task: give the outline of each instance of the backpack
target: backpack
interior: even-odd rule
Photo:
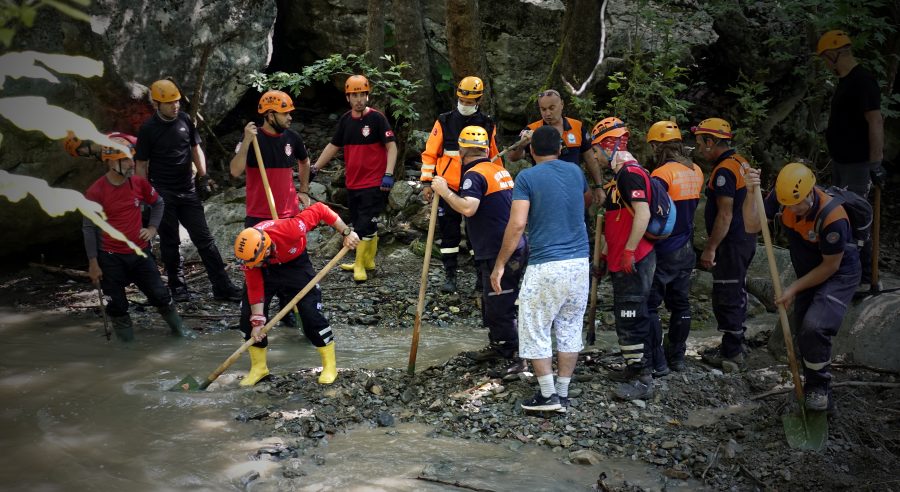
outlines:
[[[665,184],[660,178],[650,175],[646,169],[635,163],[623,166],[623,170],[628,166],[634,166],[640,169],[649,193],[648,202],[650,213],[650,219],[646,230],[643,237],[650,241],[657,241],[667,238],[673,231],[677,215],[674,201],[668,193]],[[632,208],[622,201],[627,210],[634,216]]]
[[[821,234],[821,228],[825,219],[836,206],[842,205],[849,219],[852,236],[858,247],[862,247],[869,238],[873,221],[873,209],[866,199],[858,194],[849,190],[835,186],[830,186],[823,191],[833,198],[818,213],[814,226],[817,236]]]

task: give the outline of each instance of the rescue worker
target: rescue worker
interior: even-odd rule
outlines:
[[[294,106],[291,97],[282,91],[273,90],[265,92],[260,98],[257,109],[263,120],[261,131],[252,120],[245,126],[242,140],[235,149],[235,155],[230,162],[230,174],[237,178],[246,171],[246,214],[243,226],[251,227],[262,221],[272,219],[272,214],[253,147],[253,139],[257,139],[276,213],[278,218],[294,217],[300,210],[300,205],[309,206],[309,172],[310,160],[303,140],[299,133],[290,128]],[[296,327],[297,320],[291,312],[283,320],[287,326]],[[295,167],[300,183],[299,192],[295,189],[293,173]],[[281,307],[291,298],[282,294],[278,294]]]
[[[108,223],[122,233],[131,241],[143,249],[146,256],[137,255],[124,241],[113,238],[101,230],[90,220],[84,217],[82,230],[89,265],[88,274],[93,284],[101,286],[104,294],[110,298],[105,309],[112,323],[116,336],[120,341],[129,342],[134,340],[133,322],[128,312],[128,300],[124,289],[133,282],[147,298],[149,305],[154,306],[170,328],[173,335],[186,338],[195,338],[193,331],[186,329],[161,278],[150,248],[149,240],[156,235],[163,214],[164,202],[147,180],[133,175],[135,165],[132,159],[135,137],[121,133],[111,133],[110,139],[129,148],[132,152],[127,154],[115,147],[101,147],[100,156],[108,171],[92,184],[84,196],[102,206]],[[142,228],[141,203],[151,206],[149,225]]]
[[[651,343],[650,334],[651,322],[648,311],[648,298],[652,283],[656,262],[653,244],[643,237],[650,219],[649,196],[649,172],[642,168],[627,149],[630,131],[618,117],[607,117],[597,123],[592,130],[592,144],[596,159],[603,165],[609,166],[615,174],[614,180],[610,182],[605,205],[604,228],[605,248],[601,252],[602,261],[610,273],[613,289],[613,305],[618,340],[625,362],[625,370],[611,374],[610,378],[621,383],[614,389],[615,397],[625,400],[644,399],[653,395],[652,369],[644,354]]]
[[[651,325],[651,350],[645,350],[645,356],[649,356],[654,377],[664,376],[672,370],[683,371],[686,367],[685,360],[686,342],[690,332],[692,318],[689,296],[691,284],[691,274],[696,263],[696,255],[693,248],[694,216],[704,183],[702,170],[686,156],[680,129],[674,121],[659,121],[650,126],[646,137],[653,150],[656,166],[651,174],[663,182],[676,207],[676,218],[673,230],[669,237],[655,242],[656,266],[648,302],[648,309]],[[662,324],[657,310],[663,300],[670,315],[668,334],[663,345]]]
[[[837,334],[857,286],[861,273],[856,244],[852,237],[851,225],[845,208],[817,186],[814,173],[801,163],[788,163],[778,174],[774,193],[770,193],[765,201],[766,216],[770,221],[780,214],[788,238],[790,254],[797,279],[783,291],[781,297],[774,300],[788,309],[793,302],[793,326],[797,331],[800,353],[803,359],[805,404],[810,411],[834,410],[830,372],[832,337]],[[748,199],[743,204],[744,226],[748,232],[755,233],[762,229],[755,199]],[[745,177],[748,193],[752,195],[760,184],[760,172],[750,168]]]
[[[745,232],[741,208],[747,194],[743,175],[749,167],[748,161],[731,146],[732,133],[731,124],[720,118],[707,118],[691,129],[696,139],[698,153],[714,165],[706,187],[705,223],[708,239],[700,258],[700,267],[712,271],[713,278],[712,297],[712,306],[718,329],[722,334],[721,344],[717,352],[704,354],[703,358],[706,362],[729,371],[737,371],[745,368],[744,326],[748,303],[746,287],[746,274],[756,250],[756,234]]]
[[[251,370],[241,382],[240,386],[251,386],[269,374],[266,359],[268,340],[265,334],[260,333],[268,318],[268,305],[276,291],[295,297],[316,275],[306,250],[308,232],[315,229],[320,220],[342,234],[344,247],[355,248],[360,238],[340,218],[336,213],[323,203],[315,203],[292,218],[263,221],[242,231],[237,237],[234,244],[235,257],[242,264],[245,280],[244,298],[241,304],[240,328],[244,335],[244,341],[253,338],[257,341],[248,349],[251,361]],[[317,286],[297,302],[304,336],[318,349],[323,368],[318,379],[319,384],[331,384],[337,377],[333,333],[328,321],[321,312],[321,289]]]
[[[422,154],[421,181],[425,187],[423,191],[423,198],[430,203],[434,193],[430,185],[434,176],[442,176],[447,182],[448,187],[455,192],[459,191],[460,178],[464,172],[459,155],[458,139],[460,131],[467,126],[478,126],[484,128],[490,136],[490,143],[488,157],[493,157],[499,153],[495,142],[496,128],[491,118],[480,111],[479,105],[484,92],[484,83],[479,77],[467,76],[460,81],[456,89],[457,109],[439,115],[428,138],[425,149]],[[441,288],[445,292],[454,292],[457,288],[457,272],[462,216],[443,200],[439,200],[437,223],[441,239],[441,258],[445,273],[445,281]]]
[[[530,138],[534,130],[541,126],[549,125],[554,127],[562,136],[562,150],[559,157],[560,160],[571,162],[577,165],[583,162],[594,183],[591,187],[594,195],[594,201],[598,204],[603,203],[602,175],[599,164],[596,159],[592,150],[590,134],[581,121],[563,116],[564,103],[559,92],[550,88],[537,94],[537,103],[541,119],[531,123],[519,135],[523,138]],[[512,161],[522,159],[528,152],[527,145],[508,152],[508,158]]]
[[[584,211],[591,201],[591,195],[582,171],[558,158],[560,151],[560,133],[551,126],[542,126],[533,132],[530,151],[536,165],[521,172],[516,177],[509,220],[504,233],[502,245],[490,277],[493,293],[502,294],[506,266],[513,255],[521,246],[522,235],[527,226],[529,246],[529,260],[519,297],[519,337],[520,357],[531,360],[539,387],[534,395],[519,404],[525,410],[566,412],[569,404],[568,389],[583,342],[581,334],[589,287],[589,272],[587,231],[583,221]],[[556,339],[558,377],[555,383],[552,368],[552,333]]]
[[[857,62],[853,54],[849,36],[841,30],[831,30],[822,35],[817,44],[816,53],[839,79],[832,98],[828,125],[825,135],[828,148],[832,161],[832,185],[849,189],[863,197],[867,197],[873,180],[880,186],[884,184],[885,172],[882,165],[884,142],[884,122],[881,111],[881,92],[875,77]],[[880,285],[872,285],[872,244],[870,238],[859,251],[862,273],[858,292],[879,291]]]
[[[386,206],[387,196],[394,183],[393,175],[398,153],[394,132],[384,114],[367,106],[370,90],[369,81],[362,75],[352,75],[345,81],[345,97],[352,108],[339,119],[333,138],[320,155],[312,169],[314,175],[331,161],[339,149],[343,148],[346,168],[346,183],[351,220],[354,229],[363,240],[357,249],[354,263],[340,265],[344,271],[353,271],[354,281],[362,282],[368,279],[366,270],[374,270],[378,243],[377,219]]]
[[[504,368],[491,374],[500,377],[525,371],[528,365],[518,357],[517,312],[516,302],[519,290],[519,282],[527,260],[524,235],[506,263],[499,294],[490,289],[490,275],[502,244],[504,231],[509,220],[514,184],[509,172],[499,163],[490,161],[488,154],[490,136],[483,127],[469,126],[462,129],[457,140],[462,164],[466,169],[458,195],[451,191],[444,177],[436,176],[431,183],[434,193],[454,210],[466,217],[466,224],[478,271],[482,278],[482,311],[483,325],[489,329],[489,344],[483,350],[467,354],[471,359],[480,362],[502,359],[509,361]]]
[[[225,270],[225,265],[207,224],[202,202],[210,193],[209,179],[206,173],[205,155],[200,145],[200,137],[189,116],[180,110],[181,95],[175,84],[168,80],[158,80],[151,85],[150,92],[155,114],[143,123],[139,131],[135,158],[137,175],[149,180],[165,200],[166,206],[159,230],[162,261],[167,274],[169,287],[176,302],[189,301],[190,297],[183,271],[183,259],[180,253],[179,223],[186,229],[200,256],[211,284],[214,299],[240,301],[242,290],[234,285]],[[196,186],[192,175],[192,161],[197,169]]]

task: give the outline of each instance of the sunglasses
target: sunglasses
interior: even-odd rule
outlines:
[[[553,95],[561,98],[561,96],[559,92],[555,90],[551,89],[550,89],[537,93],[537,97],[540,98]]]

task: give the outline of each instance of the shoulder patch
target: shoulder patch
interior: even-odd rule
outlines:
[[[826,235],[826,241],[831,244],[836,244],[840,239],[840,235],[838,232],[834,231],[835,232],[831,232]]]
[[[726,178],[723,176],[721,175],[717,177],[716,182],[716,186],[720,187],[724,186],[726,182]]]
[[[631,193],[631,198],[634,199],[641,199],[645,198],[645,194],[644,190],[638,189],[637,190],[633,190]]]
[[[472,182],[471,178],[466,178],[461,188],[466,190],[472,187]]]

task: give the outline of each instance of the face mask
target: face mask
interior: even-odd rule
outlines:
[[[473,114],[477,111],[477,105],[472,105],[470,106],[464,105],[458,101],[457,108],[458,112],[464,116],[469,116]]]

